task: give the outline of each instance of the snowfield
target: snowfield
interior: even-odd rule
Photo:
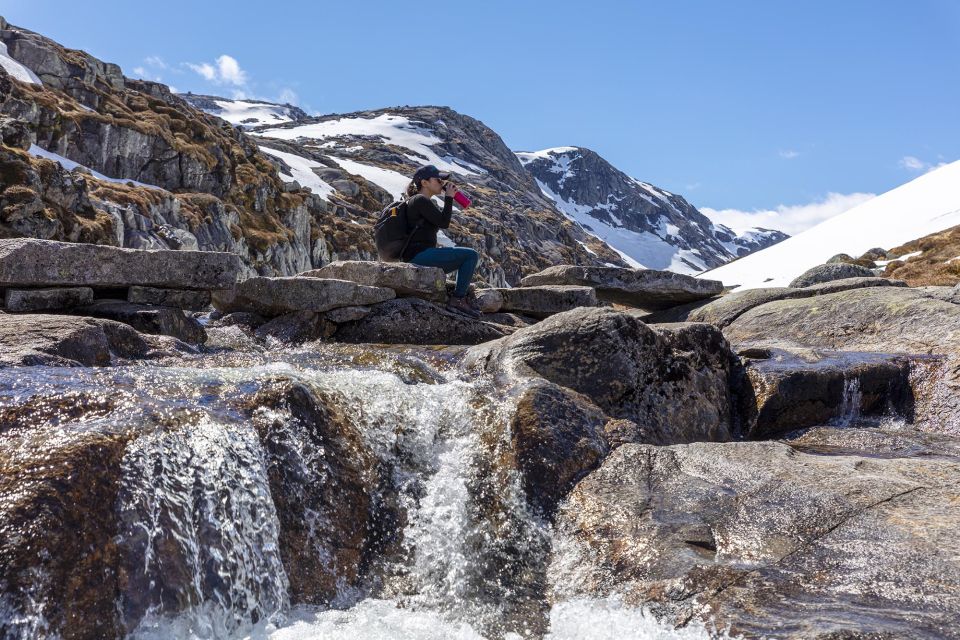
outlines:
[[[334,188],[317,176],[312,169],[325,167],[321,163],[292,154],[272,149],[261,145],[259,149],[265,153],[283,160],[291,169],[291,174],[279,173],[281,179],[285,182],[297,181],[301,186],[308,187],[317,195],[325,200],[329,200],[329,196],[335,192]]]
[[[42,85],[42,83],[36,74],[23,64],[10,57],[5,43],[0,42],[0,65],[12,76],[16,79],[26,83]]]
[[[836,254],[845,253],[856,257],[875,247],[889,249],[929,234],[960,224],[960,160],[930,172],[819,224],[778,244],[702,274],[704,278],[722,281],[727,286],[737,286],[739,290],[763,287],[782,287],[810,268],[823,263]]]
[[[213,114],[237,126],[250,127],[272,124],[278,124],[292,121],[289,108],[281,105],[246,101],[215,100],[214,102],[223,110],[215,112],[209,111]]]

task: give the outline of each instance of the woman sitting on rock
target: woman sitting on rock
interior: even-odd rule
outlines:
[[[446,273],[457,271],[456,288],[447,305],[452,309],[476,318],[481,316],[466,300],[469,285],[479,260],[479,255],[474,249],[463,247],[437,247],[437,234],[439,230],[448,228],[451,220],[455,187],[449,180],[450,174],[443,174],[433,165],[426,165],[417,170],[405,193],[407,199],[407,224],[413,230],[406,248],[401,256],[404,261],[421,266],[439,267]],[[443,209],[438,208],[430,198],[442,194],[444,199]]]

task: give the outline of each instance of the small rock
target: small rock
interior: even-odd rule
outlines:
[[[203,344],[206,340],[206,332],[197,320],[186,315],[182,310],[166,307],[134,304],[120,300],[99,300],[90,305],[74,309],[71,313],[93,317],[110,319],[127,324],[144,333],[171,336],[190,344]]]
[[[93,290],[87,287],[73,287],[71,288],[30,289],[6,289],[4,296],[5,306],[8,311],[17,312],[31,312],[67,309],[92,303],[94,295]]]
[[[475,292],[474,299],[478,310],[482,312],[491,314],[499,312],[503,306],[504,299],[502,293],[496,289],[480,289]]]
[[[337,342],[360,343],[454,345],[473,345],[503,337],[508,332],[496,325],[467,317],[461,314],[452,312],[439,305],[416,298],[399,298],[370,306],[370,313],[358,320],[340,325],[334,337]]]
[[[272,338],[288,344],[299,344],[332,335],[335,328],[330,326],[331,323],[326,320],[323,315],[310,311],[298,311],[279,316],[257,328],[254,335],[261,340]]]
[[[874,273],[869,268],[854,264],[836,263],[819,265],[808,270],[796,278],[788,286],[792,288],[801,288],[820,283],[836,280],[859,277],[873,277]]]
[[[128,301],[132,303],[173,307],[185,310],[200,311],[209,307],[211,300],[211,295],[209,291],[184,290],[180,289],[165,289],[137,286],[131,286],[128,293]]]
[[[350,307],[342,307],[326,312],[326,318],[331,321],[339,324],[358,320],[364,317],[370,313],[371,308],[363,306],[352,306]]]

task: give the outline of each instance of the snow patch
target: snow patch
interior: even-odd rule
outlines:
[[[27,67],[10,56],[5,43],[0,42],[0,65],[14,78],[25,83],[42,85],[41,81],[35,73]]]
[[[960,181],[960,160],[932,171],[888,192],[860,204],[780,243],[703,274],[706,278],[723,281],[726,286],[739,285],[739,290],[768,286],[784,286],[807,269],[823,263],[832,256],[841,253],[859,255],[873,247],[892,247],[960,224],[960,191],[956,186]]]
[[[33,143],[28,151],[31,155],[58,162],[63,168],[69,171],[79,167],[87,171],[96,179],[117,184],[126,184],[131,183],[139,187],[163,190],[161,187],[141,182],[127,178],[114,178],[106,176],[74,161],[54,153],[47,151]]]
[[[381,187],[390,193],[395,200],[400,200],[412,179],[397,172],[368,165],[352,160],[328,156],[332,160],[349,173],[359,175],[365,179]]]
[[[242,101],[215,100],[214,102],[220,109],[219,111],[209,110],[208,112],[230,122],[236,126],[247,127],[252,127],[270,124],[276,124],[293,121],[289,107],[265,103]]]
[[[323,164],[303,157],[269,148],[264,146],[259,146],[261,151],[284,161],[291,169],[290,175],[280,172],[280,178],[287,183],[297,181],[301,186],[308,187],[316,194],[325,200],[329,200],[329,196],[335,192],[334,188],[318,176],[312,169],[317,168],[325,168]]]
[[[412,152],[405,156],[417,165],[433,164],[442,172],[455,172],[461,174],[471,174],[486,173],[483,169],[466,161],[450,156],[440,156],[431,147],[443,141],[421,123],[412,122],[406,117],[388,114],[382,114],[373,118],[344,118],[282,129],[269,129],[255,134],[287,140],[302,138],[318,140],[341,136],[373,136],[381,138],[385,143],[404,148]]]

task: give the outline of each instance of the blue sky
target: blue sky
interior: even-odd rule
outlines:
[[[403,104],[443,104],[477,118],[496,130],[515,151],[574,145],[592,148],[629,175],[681,194],[697,206],[811,220],[897,186],[941,163],[960,160],[960,2],[953,0],[712,1],[610,2],[522,1],[445,2],[433,5],[365,0],[345,2],[112,2],[89,0],[66,12],[64,3],[47,0],[0,0],[0,12],[11,22],[120,65],[127,75],[158,78],[182,91],[292,100],[313,113],[338,113]]]

